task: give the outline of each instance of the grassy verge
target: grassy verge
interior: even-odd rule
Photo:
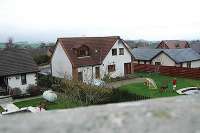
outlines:
[[[176,96],[178,95],[175,90],[174,92],[172,89],[172,81],[174,78],[175,77],[166,76],[155,73],[135,73],[135,76],[140,77],[145,77],[152,78],[156,83],[159,89],[160,88],[165,80],[166,81],[168,82],[168,89],[163,92],[159,92],[161,91],[159,90],[160,89],[154,90],[150,89],[142,83],[138,83],[126,85],[119,88],[121,90],[127,91],[131,93],[133,93],[137,95],[144,96],[152,98],[163,97]],[[183,78],[176,78],[177,80],[177,89],[193,86],[200,86],[200,81],[198,80],[189,79]]]
[[[170,89],[172,89],[172,80],[175,78],[173,77],[161,75],[157,73],[148,73],[145,72],[141,73],[136,73],[134,74],[138,77],[145,77],[152,78],[156,83],[159,89],[161,87],[164,81],[168,81],[169,90]],[[200,86],[200,80],[196,80],[192,79],[182,78],[176,77],[177,83],[177,89],[179,89],[187,87],[196,86]]]
[[[60,98],[54,103],[47,102],[42,98],[37,98],[35,99],[34,99],[23,101],[13,103],[18,107],[20,108],[25,107],[31,106],[35,107],[39,106],[40,102],[42,102],[46,104],[47,106],[47,110],[60,109],[72,108],[77,107],[82,105],[78,102],[76,102],[69,100],[63,100]]]
[[[134,83],[136,84],[131,84],[123,86],[118,89],[122,90],[127,91],[130,93],[136,94],[136,95],[148,97],[152,98],[163,97],[176,96],[178,95],[175,91],[171,90],[167,90],[163,92],[160,92],[159,89],[154,90],[150,89],[142,83]]]

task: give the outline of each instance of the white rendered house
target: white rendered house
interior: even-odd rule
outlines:
[[[8,48],[0,51],[0,92],[5,92],[7,93],[11,90],[9,89],[17,88],[21,89],[22,93],[26,93],[26,91],[29,85],[35,85],[38,83],[36,82],[37,76],[38,68],[32,57],[27,50],[23,49]]]
[[[87,83],[94,79],[103,79],[106,74],[112,77],[120,77],[132,73],[132,56],[126,44],[121,38],[117,36],[111,37],[84,37],[64,38],[60,38],[57,40],[56,47],[53,54],[52,58],[51,63],[52,76],[62,78],[72,79],[75,80],[79,80]]]
[[[134,59],[134,63],[139,64],[148,64],[166,66],[187,67],[185,68],[200,68],[200,56],[197,52],[190,48],[178,49],[148,49],[140,48],[136,48],[132,50],[132,52]]]

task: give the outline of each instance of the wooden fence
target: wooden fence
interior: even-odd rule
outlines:
[[[187,68],[171,66],[158,66],[147,64],[135,64],[133,65],[134,69],[132,69],[136,72],[158,72],[164,75],[180,77],[183,77],[195,79],[200,79],[200,68]]]

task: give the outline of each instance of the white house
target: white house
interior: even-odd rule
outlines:
[[[200,68],[200,56],[197,52],[190,48],[178,49],[145,49],[137,48],[132,50],[132,53],[135,59],[134,58],[134,63],[141,64],[149,64],[167,66],[175,66],[179,67],[196,68]]]
[[[52,76],[63,78],[78,80],[88,83],[94,79],[102,79],[106,75],[113,77],[124,76],[132,72],[132,66],[131,62],[132,60],[132,56],[126,44],[121,38],[117,36],[111,37],[85,37],[63,38],[58,38],[54,52],[52,57],[51,64]]]
[[[23,49],[20,49],[10,48],[8,49],[0,50],[0,92],[9,92],[10,89],[16,88],[20,88],[22,91],[22,93],[25,93],[28,86],[31,85],[36,85],[36,77],[37,77],[36,73],[38,72],[38,68],[36,64],[33,60],[33,59],[27,50]]]

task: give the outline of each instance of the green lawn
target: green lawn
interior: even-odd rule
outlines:
[[[133,83],[135,84],[131,84],[120,87],[119,89],[122,90],[129,91],[127,92],[133,93],[140,96],[144,96],[152,98],[161,97],[176,96],[178,95],[175,91],[171,90],[167,90],[161,93],[158,89],[154,90],[150,89],[142,83]]]
[[[169,87],[166,91],[162,92],[158,89],[156,90],[149,89],[149,88],[142,83],[138,83],[126,85],[119,88],[119,89],[128,91],[128,92],[143,96],[145,96],[153,98],[160,97],[177,96],[178,94],[174,91],[172,89],[172,81],[174,77],[159,75],[161,74],[151,73],[136,73],[134,74],[138,77],[145,77],[152,78],[156,83],[158,87],[159,88],[161,87],[164,81],[168,81],[168,87]],[[200,81],[198,80],[189,79],[183,78],[176,78],[177,80],[177,88],[175,89],[178,89],[191,86],[200,86]]]
[[[150,89],[142,83],[138,83],[126,85],[119,88],[120,90],[125,91],[130,93],[135,94],[139,96],[143,96],[153,98],[161,97],[176,96],[179,94],[175,93],[177,92],[172,90],[172,81],[174,77],[160,75],[155,73],[135,73],[135,76],[138,77],[145,77],[152,78],[156,83],[159,89],[160,87],[161,87],[163,82],[166,81],[168,81],[168,85],[169,87],[166,91],[162,92],[158,89],[154,90]],[[57,101],[58,102],[52,103],[46,102],[47,108],[47,110],[60,109],[72,108],[81,106],[85,106],[84,105],[78,102],[73,101],[69,100],[65,100],[60,97],[59,97]],[[177,89],[178,89],[191,86],[200,86],[200,80],[195,80],[183,78],[177,78]],[[40,102],[45,102],[44,99],[40,98],[36,98],[36,99],[22,101],[20,102],[16,102],[15,105],[16,105],[20,108],[24,107],[33,106],[35,107],[39,105]],[[123,98],[127,98],[127,96],[123,96]]]
[[[157,73],[148,73],[142,72],[144,73],[136,73],[134,74],[138,77],[145,77],[152,78],[156,83],[159,88],[161,87],[164,81],[168,81],[169,82],[169,86],[172,90],[172,80],[175,78],[173,77],[161,75]],[[180,78],[176,77],[177,83],[177,89],[183,88],[186,87],[196,86],[200,86],[200,80],[189,79],[185,78]]]
[[[47,110],[60,109],[72,108],[77,107],[82,105],[80,103],[68,100],[63,100],[60,98],[54,103],[47,102],[42,98],[37,98],[35,99],[34,99],[23,101],[13,103],[20,108],[25,107],[31,106],[35,107],[39,106],[40,102],[46,103],[47,107]]]
[[[3,112],[4,112],[4,110],[1,106],[0,108],[0,113]]]

